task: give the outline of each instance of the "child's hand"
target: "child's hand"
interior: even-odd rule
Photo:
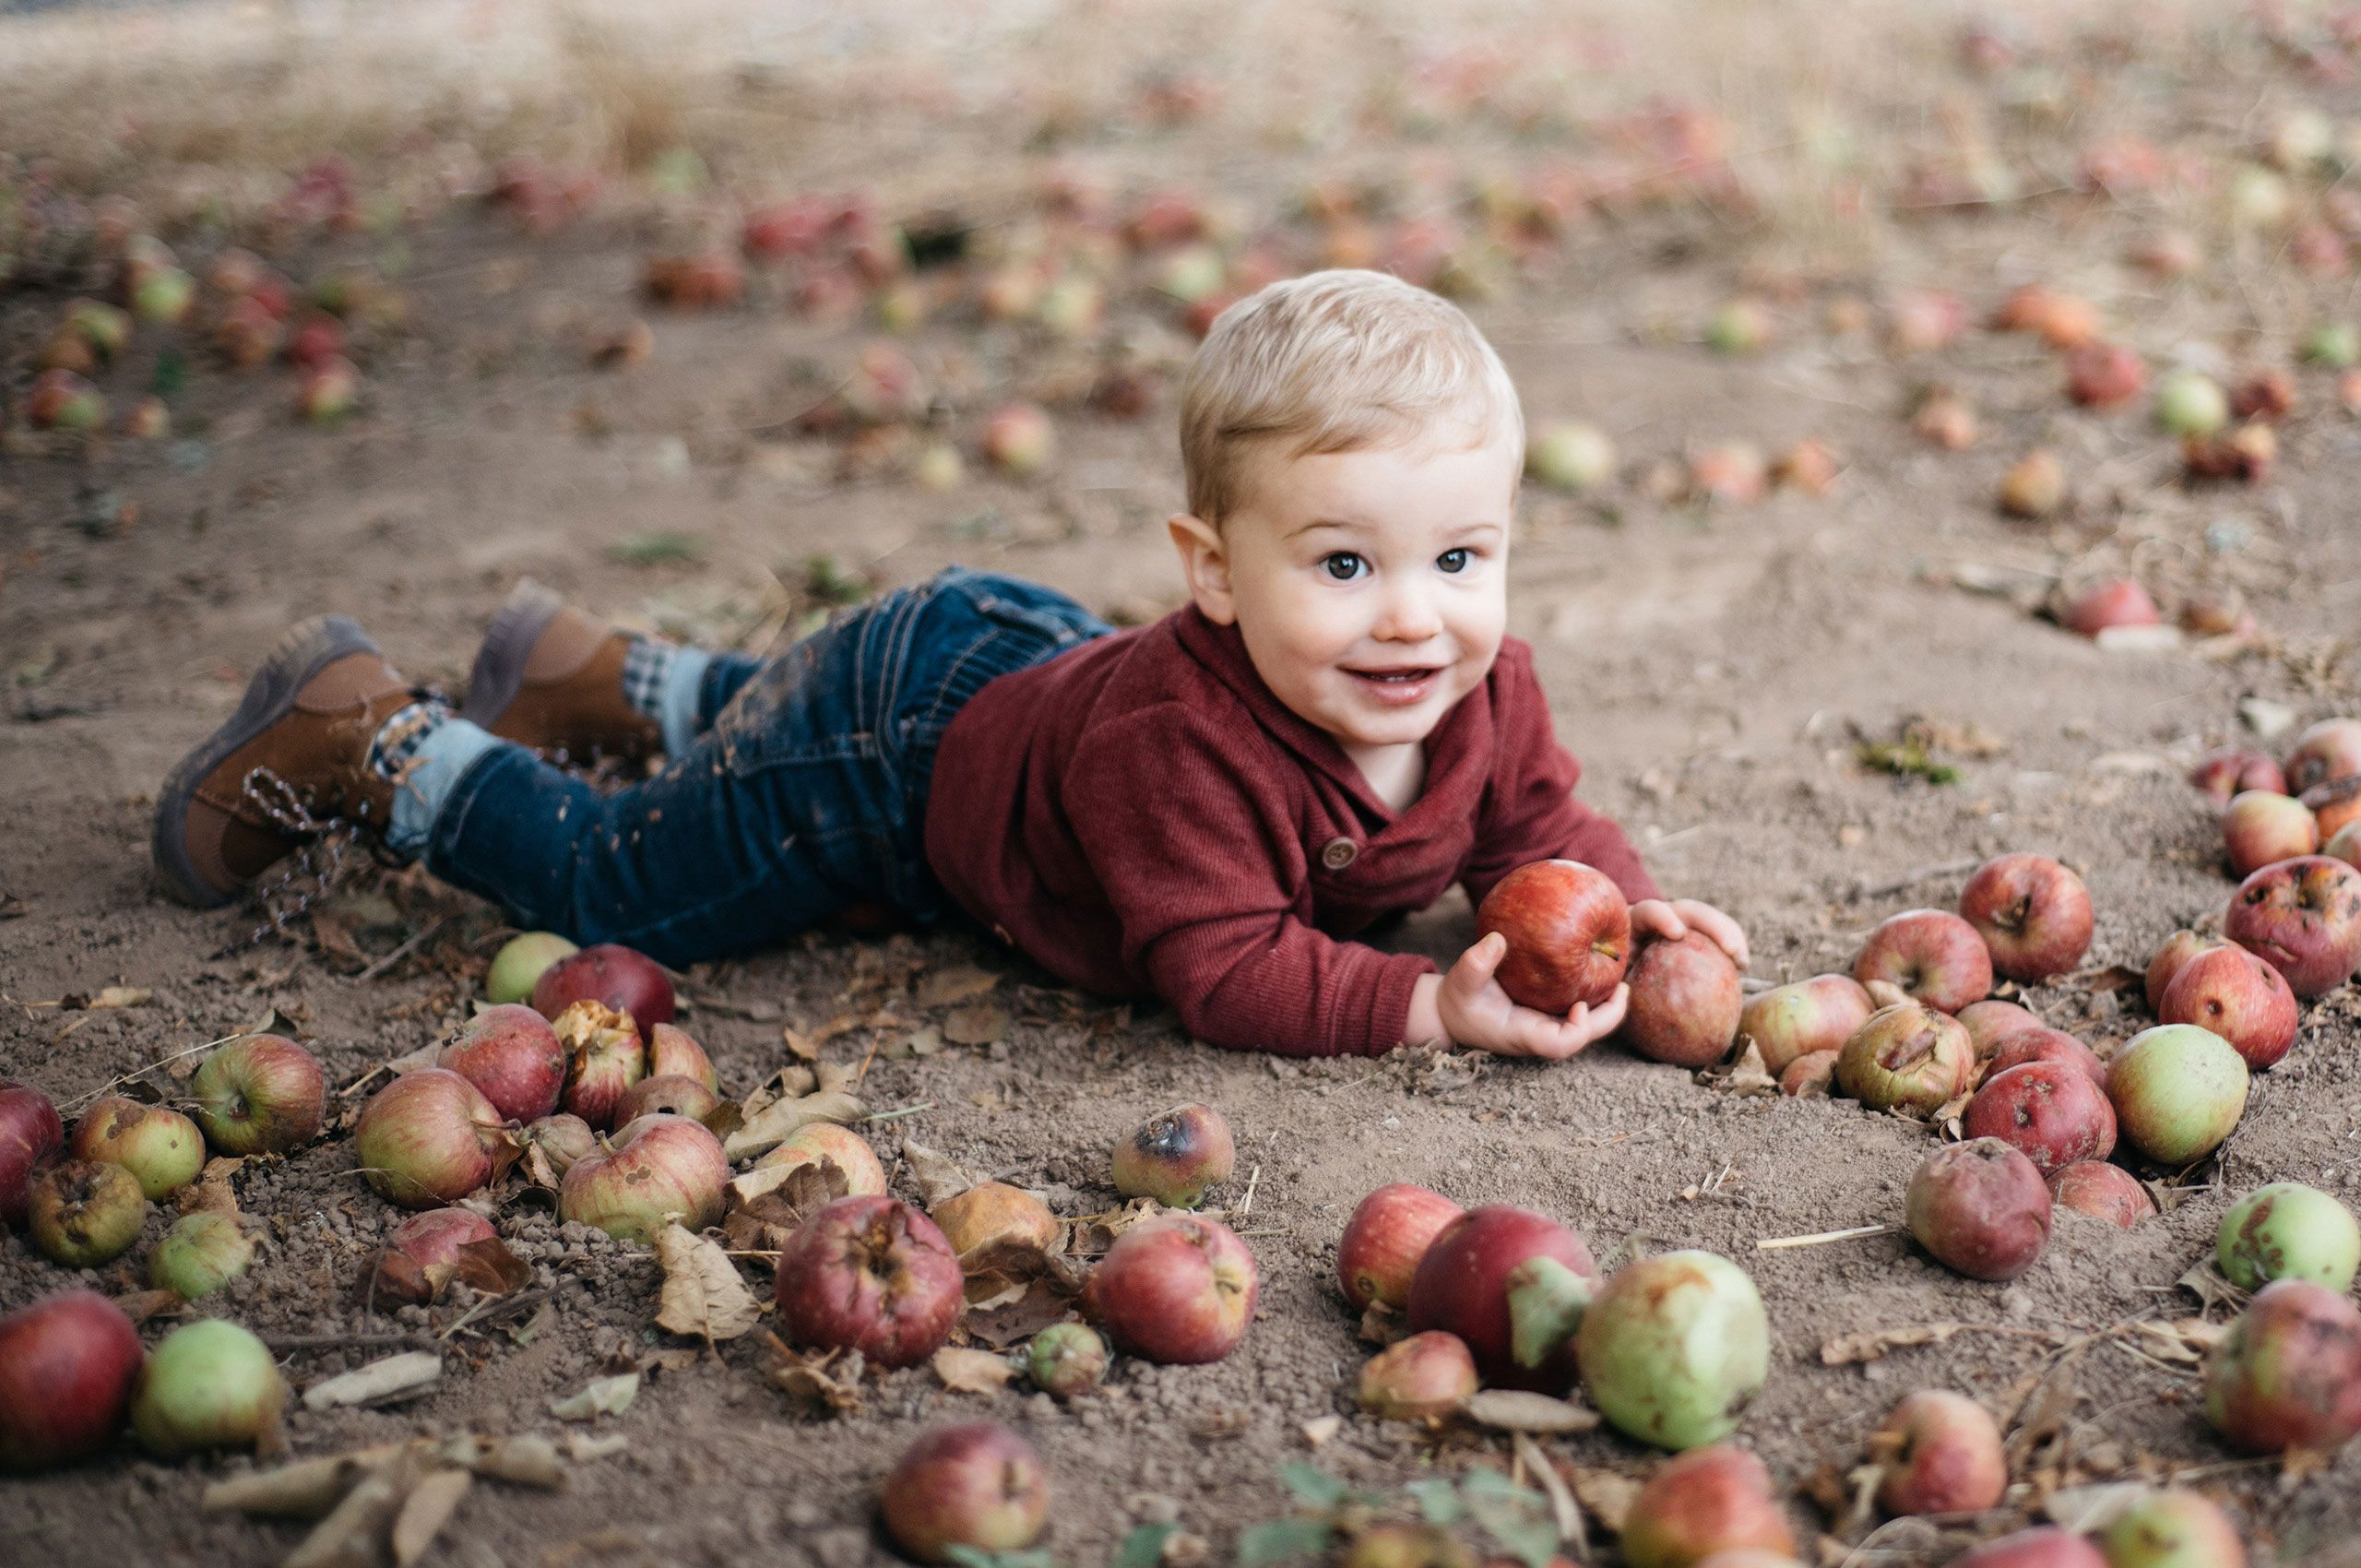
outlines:
[[[1742,928],[1728,915],[1703,902],[1689,899],[1673,900],[1651,899],[1631,905],[1630,917],[1634,934],[1645,932],[1673,941],[1680,940],[1692,926],[1723,950],[1742,971],[1748,966],[1748,943]]]
[[[1610,1001],[1596,1008],[1578,1004],[1565,1018],[1513,1003],[1494,977],[1508,950],[1507,938],[1493,932],[1466,951],[1446,975],[1423,977],[1420,993],[1414,994],[1412,1039],[1422,1039],[1439,1032],[1459,1046],[1506,1055],[1558,1061],[1571,1057],[1619,1027],[1625,1013],[1629,987],[1619,985]],[[1440,1028],[1421,1030],[1418,1023],[1423,1004],[1432,1008]]]

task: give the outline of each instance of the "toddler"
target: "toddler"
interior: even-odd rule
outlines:
[[[1489,935],[1448,970],[1352,940],[1384,917],[1428,906],[1457,881],[1477,899],[1516,865],[1558,856],[1596,865],[1631,900],[1634,931],[1676,939],[1692,926],[1745,964],[1744,932],[1708,904],[1664,900],[1620,828],[1572,798],[1580,768],[1557,741],[1527,646],[1504,635],[1511,525],[1525,444],[1517,396],[1496,353],[1456,306],[1385,274],[1331,270],[1274,284],[1223,313],[1183,379],[1180,428],[1188,510],[1169,521],[1192,601],[1152,625],[1117,632],[1058,592],[1019,579],[955,568],[856,610],[770,659],[626,636],[528,582],[514,591],[487,633],[459,709],[407,684],[352,621],[327,616],[293,627],[255,677],[235,714],[175,767],[160,796],[152,850],[166,887],[193,905],[226,903],[327,821],[353,821],[392,853],[502,905],[519,925],[631,945],[673,966],[758,949],[855,906],[883,902],[919,923],[961,909],[1067,982],[1110,996],[1159,996],[1205,1041],[1290,1054],[1371,1054],[1433,1039],[1505,1054],[1562,1059],[1619,1027],[1626,996],[1560,1017],[1514,1004],[1492,978],[1506,945]],[[667,764],[631,787],[605,794],[539,754],[558,749]]]

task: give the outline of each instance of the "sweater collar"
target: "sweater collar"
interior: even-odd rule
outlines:
[[[1365,776],[1331,734],[1299,715],[1274,694],[1257,671],[1237,625],[1216,624],[1192,603],[1173,612],[1174,631],[1179,644],[1241,700],[1260,725],[1307,764],[1350,792],[1361,809],[1379,823],[1394,823],[1398,814],[1376,794]],[[1419,815],[1426,808],[1471,811],[1473,798],[1456,808],[1449,804],[1458,781],[1453,776],[1471,763],[1484,766],[1477,731],[1489,731],[1490,677],[1453,706],[1424,742],[1428,773],[1422,792],[1400,816]]]

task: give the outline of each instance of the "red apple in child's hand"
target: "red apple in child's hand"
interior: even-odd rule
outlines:
[[[2092,1216],[2127,1229],[2157,1213],[2155,1203],[2138,1181],[2120,1167],[2098,1161],[2084,1161],[2068,1166],[2053,1173],[2048,1180],[2054,1205]]]
[[[1050,1493],[1043,1468],[1032,1447],[1013,1430],[996,1421],[981,1420],[934,1429],[910,1443],[887,1478],[881,1491],[880,1513],[887,1532],[898,1547],[923,1563],[949,1562],[957,1548],[984,1558],[1019,1552],[1039,1537],[1049,1515]]]
[[[1990,1541],[1953,1560],[1948,1568],[2111,1568],[2105,1557],[2084,1538],[2063,1529],[2047,1526],[2019,1532]]]
[[[1985,1081],[2020,1066],[2034,1063],[2057,1063],[2070,1065],[2088,1075],[2094,1084],[2105,1088],[2109,1069],[2086,1044],[2067,1032],[2037,1025],[2010,1033],[1999,1039],[1984,1069]]]
[[[1892,1515],[1908,1515],[1979,1513],[1999,1504],[2007,1485],[2007,1466],[1998,1425],[1984,1406],[1957,1393],[1923,1389],[1904,1397],[1869,1444],[1869,1457],[1882,1467],[1878,1503]]]
[[[1969,1138],[1997,1138],[2023,1153],[2045,1174],[2081,1161],[2105,1159],[2113,1150],[2118,1131],[2113,1108],[2097,1083],[2077,1064],[2034,1061],[1990,1076],[1966,1107],[1962,1128]]]
[[[93,1290],[74,1289],[52,1294],[0,1319],[0,1472],[34,1472],[74,1463],[99,1452],[123,1427],[144,1353],[136,1329],[120,1308]]]
[[[2004,1281],[2016,1278],[2032,1267],[2048,1239],[2052,1199],[2038,1170],[2022,1152],[1996,1139],[1982,1138],[1944,1147],[1928,1158],[1910,1180],[1905,1197],[1906,1227],[1928,1252],[1958,1273],[1980,1279]]]
[[[2158,949],[2145,973],[2144,995],[2152,1015],[2161,1006],[2163,994],[2179,968],[2198,954],[2226,943],[2228,938],[2185,930],[2175,932]]]
[[[1090,1274],[1081,1307],[1121,1348],[1161,1364],[1201,1364],[1222,1360],[1237,1347],[1251,1323],[1260,1289],[1253,1255],[1227,1226],[1194,1216],[1168,1213],[1144,1222],[1121,1235]]]
[[[1762,1055],[1765,1070],[1776,1075],[1803,1056],[1836,1051],[1875,1009],[1868,992],[1849,976],[1826,974],[1763,992],[1745,1003],[1739,1017],[1739,1033],[1751,1039]]]
[[[2259,751],[2225,747],[2207,754],[2192,770],[2191,783],[2218,806],[2226,806],[2235,794],[2248,791],[2288,792],[2286,778],[2278,763]]]
[[[1599,1279],[1596,1262],[1579,1235],[1548,1216],[1513,1206],[1489,1205],[1469,1211],[1445,1227],[1427,1249],[1409,1287],[1406,1321],[1412,1331],[1443,1330],[1465,1341],[1489,1384],[1550,1393],[1562,1393],[1575,1378],[1572,1336]]]
[[[466,1076],[506,1119],[528,1123],[554,1111],[565,1083],[568,1055],[548,1020],[530,1007],[514,1004],[493,1005],[474,1016],[439,1053],[437,1064]]]
[[[1854,978],[1865,986],[1884,980],[1927,1005],[1950,1015],[1987,995],[1993,984],[1992,956],[1975,928],[1955,914],[1931,909],[1916,909],[1891,916],[1872,931],[1854,968]]]
[[[2278,861],[2312,853],[2319,847],[2319,827],[2313,814],[2302,802],[2283,794],[2250,790],[2232,798],[2221,816],[2225,855],[2235,873],[2242,876]]]
[[[2343,983],[2361,964],[2361,872],[2339,860],[2319,856],[2304,856],[2261,868],[2247,877],[2233,896],[2224,924],[2230,940],[2263,957],[2281,972],[2296,997],[2314,998]]]
[[[38,1090],[20,1083],[0,1081],[0,1223],[18,1225],[24,1220],[32,1170],[57,1152],[65,1140],[62,1122],[51,1100]]]
[[[1622,1529],[1621,1550],[1629,1568],[1688,1568],[1717,1551],[1748,1549],[1791,1554],[1795,1549],[1794,1535],[1773,1492],[1770,1477],[1762,1461],[1745,1449],[1714,1443],[1679,1455],[1660,1467],[1633,1498]]]
[[[2006,978],[2024,982],[2044,980],[2070,970],[2089,948],[2094,924],[2089,893],[2079,876],[2053,859],[2028,853],[2013,853],[1989,860],[1973,874],[1961,895],[1960,913],[1985,941],[1994,971]]]
[[[1630,963],[1631,941],[1629,906],[1615,884],[1603,873],[1575,861],[1554,860],[1532,862],[1510,872],[1487,895],[1477,911],[1478,937],[1500,931],[1509,946],[1495,977],[1513,1002],[1548,1013],[1564,1016],[1578,1004],[1599,1005],[1613,995]]]
[[[1925,1117],[1951,1100],[1966,1087],[1974,1067],[1974,1054],[1965,1028],[1952,1016],[1907,1000],[1873,1014],[1842,1047],[1834,1072],[1839,1091],[1875,1110],[1897,1110]]]
[[[1658,1062],[1691,1068],[1711,1065],[1727,1055],[1737,1032],[1743,1005],[1738,969],[1725,952],[1703,932],[1691,930],[1677,941],[1655,939],[1642,944],[1629,969],[1630,992],[1622,1034],[1638,1052]]]
[[[2284,1057],[2296,1040],[2299,1019],[2296,999],[2281,972],[2257,955],[2234,944],[2225,944],[2197,955],[2181,967],[2165,990],[2157,1016],[2162,1024],[2196,1024],[2225,1039],[2254,1071],[2270,1068]]]
[[[657,1024],[671,1022],[676,1009],[672,984],[660,967],[633,949],[613,944],[600,944],[561,956],[542,972],[532,992],[531,1006],[553,1022],[570,1004],[588,999],[627,1016],[644,1041]]]
[[[787,1338],[797,1344],[822,1348],[856,1348],[869,1360],[890,1369],[911,1365],[928,1358],[946,1341],[964,1304],[964,1279],[956,1255],[934,1223],[908,1205],[883,1195],[838,1198],[812,1216],[789,1240],[778,1258],[775,1296]]]
[[[1415,1271],[1436,1236],[1464,1212],[1458,1203],[1413,1183],[1392,1183],[1370,1192],[1358,1204],[1346,1224],[1337,1250],[1337,1276],[1345,1296],[1357,1310],[1379,1301],[1398,1310],[1406,1305]]]

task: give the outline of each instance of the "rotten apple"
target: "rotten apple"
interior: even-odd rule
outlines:
[[[122,1166],[70,1158],[43,1168],[31,1180],[25,1224],[35,1247],[53,1262],[69,1268],[94,1268],[120,1255],[138,1238],[149,1207],[136,1177]]]
[[[833,1165],[844,1177],[846,1196],[876,1196],[885,1193],[888,1182],[882,1165],[867,1142],[847,1127],[829,1123],[811,1123],[801,1126],[756,1161],[754,1169]]]
[[[1791,1555],[1797,1547],[1793,1532],[1774,1496],[1767,1469],[1756,1455],[1732,1445],[1717,1443],[1678,1455],[1661,1466],[1633,1497],[1622,1528],[1621,1550],[1628,1568],[1688,1568],[1716,1552],[1747,1549]]]
[[[93,1290],[72,1289],[47,1296],[0,1319],[0,1471],[25,1473],[58,1467],[89,1457],[106,1446],[124,1424],[144,1355],[137,1331],[121,1309]]]
[[[1026,1348],[1026,1373],[1038,1389],[1061,1399],[1074,1398],[1098,1387],[1107,1369],[1110,1353],[1102,1336],[1088,1325],[1074,1321],[1050,1324],[1035,1335]]]
[[[2331,857],[2308,855],[2263,867],[2247,877],[2233,896],[2224,922],[2227,937],[2278,968],[2297,998],[2314,998],[2343,983],[2361,964],[2361,871]]]
[[[1906,1001],[1875,1012],[1844,1044],[1836,1063],[1835,1079],[1839,1091],[1874,1110],[1896,1110],[1921,1116],[1930,1114],[1960,1094],[1967,1086],[1975,1062],[1966,1029],[1954,1017],[1916,1002]]]
[[[558,1205],[563,1219],[594,1226],[618,1240],[652,1244],[669,1223],[678,1222],[692,1232],[718,1223],[724,1211],[731,1169],[718,1139],[700,1123],[677,1115],[656,1113],[640,1117],[617,1131],[611,1146],[575,1162],[561,1182]]]
[[[2343,1295],[2361,1270],[2361,1229],[2351,1211],[2331,1195],[2303,1183],[2280,1181],[2254,1190],[2230,1207],[2217,1228],[2216,1260],[2225,1277],[2241,1289],[2256,1290],[2275,1279],[2306,1279]]]
[[[2045,1175],[2076,1162],[2104,1159],[2113,1151],[2117,1132],[2114,1110],[2097,1082],[2078,1064],[2035,1061],[1992,1075],[1970,1100],[1962,1121],[1964,1133],[1971,1138],[1995,1137],[2024,1153]]]
[[[1745,1003],[1739,1016],[1738,1032],[1753,1041],[1762,1056],[1765,1070],[1776,1076],[1802,1056],[1836,1051],[1875,1009],[1867,991],[1848,975],[1825,974],[1767,990]]]
[[[149,1257],[148,1279],[154,1289],[172,1291],[185,1300],[194,1300],[218,1289],[248,1272],[255,1253],[255,1244],[234,1215],[210,1210],[201,1210],[183,1216],[165,1232]]]
[[[2209,1354],[2204,1370],[2206,1412],[2210,1421],[2232,1445],[2249,1452],[2270,1455],[2298,1447],[2328,1453],[2361,1431],[2361,1314],[2348,1299],[2308,1280],[2282,1279],[2265,1286]]]
[[[1574,1363],[1570,1338],[1599,1279],[1596,1265],[1582,1237],[1549,1217],[1514,1206],[1489,1205],[1467,1211],[1443,1227],[1428,1245],[1412,1277],[1406,1301],[1406,1323],[1413,1331],[1443,1330],[1465,1343],[1488,1384],[1560,1394],[1573,1382]]]
[[[956,1256],[936,1225],[911,1206],[883,1195],[835,1199],[806,1220],[787,1241],[777,1261],[775,1295],[785,1336],[792,1343],[824,1349],[856,1348],[871,1362],[890,1368],[912,1365],[929,1357],[946,1341],[964,1304],[963,1275]]]
[[[1236,1348],[1252,1321],[1260,1282],[1252,1254],[1231,1230],[1216,1222],[1191,1215],[1167,1214],[1148,1219],[1121,1235],[1091,1273],[1082,1299],[1083,1311],[1122,1349],[1163,1364],[1200,1364],[1221,1360]]]
[[[2319,721],[2301,731],[2284,761],[2284,770],[2287,790],[2297,795],[2327,781],[2361,775],[2361,719],[2340,718]]]
[[[2211,1153],[2235,1128],[2244,1110],[2248,1093],[2248,1072],[2243,1058],[2223,1038],[2194,1025],[2165,1025],[2143,1031],[2130,1039],[2110,1066],[2107,1088],[2123,1138],[2143,1157],[2162,1166],[2185,1167]]]
[[[1766,1380],[1769,1361],[1769,1327],[1763,1304],[1750,1278],[1731,1261],[1708,1252],[1685,1249],[1631,1263],[1601,1287],[1582,1318],[1575,1343],[1581,1374],[1593,1403],[1610,1423],[1635,1439],[1677,1452],[1726,1439]]]
[[[1235,1142],[1224,1119],[1211,1106],[1192,1102],[1180,1105],[1149,1119],[1116,1144],[1112,1152],[1112,1181],[1118,1192],[1125,1197],[1148,1197],[1168,1207],[1194,1208],[1206,1191],[1229,1178],[1235,1164]]]
[[[1971,876],[1961,896],[1960,913],[1984,941],[1995,973],[2023,983],[2042,980],[2072,969],[2088,949],[2094,925],[2088,890],[2077,873],[2049,857],[2020,852],[2003,855],[1987,861]]]
[[[1869,1443],[1869,1457],[1881,1467],[1877,1501],[1890,1515],[1910,1515],[1978,1513],[1997,1506],[2005,1491],[2009,1474],[1998,1424],[1984,1406],[1962,1395],[1942,1390],[1920,1390],[1902,1399]]]
[[[598,1130],[612,1127],[624,1092],[647,1075],[644,1041],[628,1015],[591,999],[568,1004],[552,1021],[552,1030],[568,1053],[567,1077],[561,1100],[565,1110]]]
[[[1455,1336],[1439,1329],[1411,1335],[1382,1349],[1362,1367],[1357,1398],[1361,1410],[1380,1419],[1410,1421],[1438,1421],[1450,1418],[1479,1386],[1477,1370],[1466,1345]]]
[[[1657,1062],[1691,1068],[1711,1065],[1727,1055],[1737,1033],[1743,1004],[1738,970],[1726,954],[1703,932],[1690,931],[1678,941],[1656,939],[1641,945],[1628,970],[1629,996],[1621,1034],[1639,1053]]]
[[[1892,983],[1917,1001],[1946,1014],[1953,1014],[1989,993],[1994,980],[1991,955],[1976,929],[1956,914],[1922,908],[1891,916],[1872,931],[1854,966],[1854,978],[1866,987],[1875,980]]]
[[[74,1158],[125,1166],[137,1180],[146,1197],[158,1201],[197,1178],[206,1158],[203,1134],[191,1119],[166,1107],[143,1104],[125,1097],[107,1095],[86,1110],[74,1133],[70,1147]]]
[[[1578,1004],[1599,1005],[1613,996],[1630,964],[1631,939],[1628,903],[1607,874],[1576,861],[1548,860],[1519,866],[1495,885],[1478,906],[1477,924],[1479,937],[1499,931],[1508,944],[1495,977],[1513,1002],[1562,1016]]]
[[[983,1182],[938,1204],[930,1213],[956,1253],[963,1259],[983,1248],[997,1245],[1047,1251],[1055,1245],[1061,1229],[1057,1218],[1040,1199],[1019,1188],[997,1182]]]
[[[2157,1013],[2161,1023],[2197,1025],[2226,1039],[2253,1071],[2267,1069],[2284,1058],[2296,1041],[2299,1019],[2297,1003],[2284,978],[2269,962],[2242,947],[2227,944],[2198,954],[2183,965],[2167,986]]]
[[[478,1088],[504,1119],[528,1123],[553,1112],[565,1085],[568,1053],[547,1019],[528,1006],[502,1003],[477,1013],[439,1053],[437,1065],[459,1073]]]
[[[1344,1294],[1355,1309],[1366,1309],[1373,1301],[1399,1310],[1406,1305],[1418,1265],[1437,1235],[1464,1213],[1459,1204],[1415,1183],[1391,1183],[1368,1193],[1347,1219],[1337,1248],[1337,1277]]]
[[[659,1113],[677,1115],[700,1123],[721,1105],[720,1098],[698,1079],[682,1075],[645,1077],[625,1090],[616,1108],[615,1122],[621,1127],[645,1115]]]
[[[1995,1138],[1980,1138],[1940,1149],[1928,1157],[1913,1175],[1905,1194],[1905,1221],[1912,1234],[1929,1253],[1954,1271],[1981,1280],[2004,1281],[2019,1277],[2033,1266],[2048,1239],[2052,1200],[2039,1170],[2023,1153]]]
[[[2116,1165],[2096,1161],[2086,1161],[2070,1165],[2052,1173],[2048,1181],[2054,1205],[2095,1218],[2127,1229],[2157,1213],[2157,1206],[2143,1185],[2128,1172]]]

